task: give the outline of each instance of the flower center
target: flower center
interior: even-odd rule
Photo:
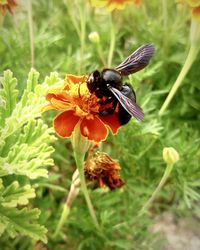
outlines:
[[[88,91],[87,83],[85,82],[77,84],[75,84],[71,85],[69,90],[69,94],[72,98],[72,102],[74,105],[76,113],[79,116],[87,116],[89,119],[88,115],[92,115],[91,116],[92,119],[93,115],[99,113],[100,106],[99,101],[100,99],[96,97],[96,95],[95,94],[91,94],[89,90]]]

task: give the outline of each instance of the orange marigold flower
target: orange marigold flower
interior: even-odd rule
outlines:
[[[124,8],[126,4],[130,4],[131,3],[137,5],[135,6],[139,6],[141,2],[141,0],[91,0],[91,4],[96,7],[105,7],[105,6],[111,11],[115,10],[113,9],[117,9],[121,10],[124,9]]]
[[[103,152],[97,152],[95,156],[91,156],[93,155],[90,151],[87,159],[85,163],[85,169],[84,167],[85,173],[87,178],[91,180],[98,180],[99,186],[101,187],[108,186],[111,190],[122,187],[124,184],[123,180],[120,177],[119,172],[121,168],[120,167],[119,163],[115,160],[114,160],[107,154]]]
[[[46,111],[50,109],[54,109],[62,111],[61,113],[56,116],[53,122],[53,125],[56,132],[60,137],[65,138],[70,137],[75,128],[77,124],[80,126],[80,133],[85,137],[98,143],[106,139],[108,134],[108,127],[110,128],[113,134],[116,134],[118,130],[121,126],[118,120],[118,110],[116,109],[114,113],[110,115],[104,116],[100,116],[99,112],[102,108],[100,103],[100,99],[96,97],[96,95],[89,92],[86,81],[88,76],[77,76],[68,74],[65,79],[61,86],[57,88],[49,90],[46,98],[50,104],[44,107],[41,111]]]
[[[5,15],[6,11],[8,10],[11,14],[13,14],[13,10],[17,5],[15,0],[0,0],[0,14]]]

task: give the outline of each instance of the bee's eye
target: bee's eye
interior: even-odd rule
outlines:
[[[94,79],[93,75],[91,75],[89,81],[91,83],[95,82],[94,81]]]
[[[87,86],[89,90],[91,93],[95,91],[95,87],[96,83],[95,85],[95,79],[93,75],[94,74],[91,74],[88,79],[87,82]]]
[[[91,84],[94,82],[94,78],[93,75],[90,75],[87,81],[90,85]]]

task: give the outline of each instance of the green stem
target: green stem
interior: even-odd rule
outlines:
[[[164,185],[170,174],[173,168],[173,164],[168,164],[165,171],[163,176],[158,186],[157,187],[154,191],[150,198],[145,204],[142,208],[140,212],[139,211],[139,216],[143,215],[149,207],[153,202]]]
[[[63,210],[59,221],[54,234],[53,237],[56,238],[56,237],[60,231],[63,226],[63,225],[67,218],[69,214],[70,210],[70,208],[67,203],[64,203]]]
[[[102,48],[100,44],[97,44],[97,49],[98,55],[104,67],[106,66],[106,64],[105,60],[103,56],[103,53]]]
[[[159,112],[159,116],[162,116],[165,111],[169,105],[172,99],[176,93],[182,82],[192,65],[198,53],[199,47],[195,45],[191,45],[190,49],[184,64],[180,73],[177,79],[171,89]]]
[[[163,16],[162,14],[163,18],[163,24],[165,32],[166,32],[167,26],[168,15],[167,10],[167,1],[166,0],[162,0],[162,10]]]
[[[29,0],[28,3],[28,17],[29,33],[30,43],[31,59],[31,66],[33,69],[34,65],[34,38],[33,25],[32,10],[32,5],[31,0]]]
[[[80,5],[80,1],[69,1],[69,3],[66,3],[66,5],[68,12],[68,16],[70,19],[75,29],[79,39],[80,43],[80,60],[78,66],[78,73],[81,74],[83,70],[84,73],[84,67],[85,67],[83,62],[84,60],[85,43],[86,31],[86,9],[85,5]],[[78,13],[77,15],[77,11],[78,9]]]
[[[3,26],[4,18],[4,16],[0,15],[0,28],[4,27]]]
[[[84,72],[84,55],[85,45],[86,29],[86,17],[85,13],[86,11],[84,7],[78,5],[79,12],[80,18],[80,37],[79,35],[80,43],[80,57],[79,70],[79,74],[83,72],[82,71]]]
[[[82,190],[85,197],[86,202],[89,210],[89,212],[92,218],[93,222],[95,226],[98,230],[100,229],[95,213],[92,203],[89,196],[88,190],[86,184],[84,172],[84,166],[83,168],[85,154],[82,153],[75,150],[74,153],[74,155],[76,163],[77,169],[78,167],[79,174],[81,185]]]
[[[112,15],[110,15],[110,45],[108,59],[108,67],[111,67],[113,55],[115,46],[115,30],[112,20]]]
[[[68,14],[67,17],[69,17],[75,29],[78,36],[80,37],[81,35],[80,26],[79,28],[79,23],[76,18],[76,17],[73,12],[72,9],[73,7],[69,4],[71,3],[66,3],[66,6],[68,10]],[[77,8],[78,8],[77,4],[76,7]]]
[[[70,209],[72,204],[74,200],[77,196],[79,194],[80,186],[80,180],[78,172],[78,170],[76,170],[73,175],[72,177],[72,181],[69,193],[67,198],[63,206],[63,210],[60,218],[58,223],[54,234],[53,237],[56,238],[56,237],[60,231],[64,224],[70,212]]]

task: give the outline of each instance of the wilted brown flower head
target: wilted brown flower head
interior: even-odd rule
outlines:
[[[90,152],[87,159],[85,163],[85,170],[86,178],[87,178],[91,180],[98,180],[99,186],[101,187],[108,186],[111,190],[122,187],[124,184],[123,180],[120,177],[119,172],[121,168],[120,167],[119,163],[115,160],[114,160],[107,154],[103,152],[98,152],[94,155]]]
[[[0,3],[0,13],[1,15],[5,15],[7,10],[12,14],[13,14],[13,10],[17,5],[16,1],[14,0],[1,0]]]

